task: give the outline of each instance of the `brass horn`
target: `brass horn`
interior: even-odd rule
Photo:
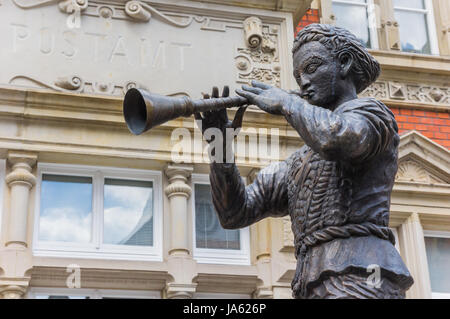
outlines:
[[[131,132],[137,136],[154,127],[182,116],[188,117],[197,112],[203,112],[244,105],[248,103],[246,98],[239,96],[221,98],[194,100],[188,97],[182,97],[178,98],[154,94],[142,89],[131,88],[127,92],[124,98],[123,105],[123,112],[126,124]]]

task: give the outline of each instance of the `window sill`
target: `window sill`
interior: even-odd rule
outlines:
[[[248,253],[241,251],[231,251],[216,249],[207,249],[195,248],[193,254],[193,258],[199,263],[215,264],[238,265],[250,265],[250,257]]]
[[[449,75],[450,73],[450,56],[440,56],[396,51],[368,50],[379,62],[382,66],[383,69],[408,71],[411,72],[422,72],[438,74]]]
[[[59,248],[52,246],[52,248],[41,247],[33,250],[33,256],[38,257],[49,257],[70,258],[93,259],[116,260],[139,261],[151,261],[162,262],[163,260],[162,255],[156,254],[154,248],[142,249],[135,249],[124,253],[123,248],[119,249],[102,250],[78,249],[75,248],[70,250],[65,247],[61,247]]]

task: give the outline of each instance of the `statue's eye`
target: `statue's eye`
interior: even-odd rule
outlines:
[[[312,63],[308,65],[305,70],[307,72],[305,73],[311,74],[315,72],[319,66],[319,64],[317,63]]]

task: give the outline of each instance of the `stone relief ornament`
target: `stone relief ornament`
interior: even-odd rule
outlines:
[[[410,102],[444,105],[450,105],[450,89],[446,87],[442,87],[423,83],[409,83],[389,81],[377,81],[364,90],[360,95],[362,97],[371,97],[381,99],[387,99]]]
[[[193,20],[193,16],[188,16],[187,21],[183,22],[178,22],[151,6],[142,1],[138,1],[132,0],[134,1],[128,1],[125,6],[125,13],[133,19],[146,22],[150,21],[152,14],[157,16],[167,23],[179,27],[186,27],[190,25]]]
[[[398,167],[398,171],[396,177],[396,181],[407,182],[411,182],[431,184],[445,184],[445,182],[439,178],[428,172],[424,167],[412,160],[407,160],[401,162]]]
[[[261,50],[257,50],[246,48],[238,48],[235,58],[235,63],[238,73],[236,83],[249,83],[253,80],[257,80],[280,87],[280,74],[281,68],[279,63],[279,59],[275,52],[270,52],[266,53]]]
[[[69,14],[69,16],[67,19],[67,27],[71,29],[77,28],[81,28],[81,12],[87,9],[88,5],[88,0],[62,0],[58,1],[58,6],[61,12]],[[55,3],[55,0],[12,0],[18,7],[25,9],[33,8]]]
[[[237,53],[235,57],[235,65],[237,69],[237,77],[236,82],[241,83],[250,84],[252,80],[256,80],[280,87],[280,73],[281,69],[277,47],[277,41],[278,29],[274,27],[263,26],[260,19],[255,17],[250,17],[243,21],[244,31],[244,35],[247,47],[243,48],[237,48]]]
[[[258,48],[261,44],[263,36],[262,31],[262,21],[257,17],[252,16],[244,20],[243,24],[246,43],[250,48]]]
[[[40,7],[57,3],[60,11],[69,15],[67,22],[67,26],[72,29],[81,27],[81,15],[111,19],[126,20],[138,22],[149,22],[153,17],[157,17],[159,20],[176,27],[185,28],[191,25],[195,21],[202,24],[200,28],[202,30],[225,32],[228,26],[236,27],[241,24],[227,19],[199,16],[194,14],[176,13],[174,12],[166,13],[159,10],[145,1],[134,0],[126,1],[119,3],[109,4],[104,1],[86,0],[12,0],[19,8],[28,9]]]
[[[119,84],[93,81],[84,81],[81,77],[76,75],[63,77],[59,77],[54,83],[49,83],[24,75],[18,75],[9,80],[9,84],[25,85],[29,86],[32,85],[41,88],[47,88],[55,91],[62,92],[78,93],[99,94],[122,96],[131,88],[146,88],[142,85],[133,81],[128,81],[123,84]],[[170,96],[174,95],[179,96],[188,95],[183,92],[175,92],[177,93],[167,94]]]

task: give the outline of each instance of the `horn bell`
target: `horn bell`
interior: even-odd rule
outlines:
[[[127,92],[124,98],[123,105],[123,112],[125,120],[129,130],[135,135],[139,135],[152,128],[159,125],[182,116],[189,116],[192,112],[192,103],[190,103],[190,99],[186,97],[178,98],[171,97],[155,94],[142,89],[131,88]]]

